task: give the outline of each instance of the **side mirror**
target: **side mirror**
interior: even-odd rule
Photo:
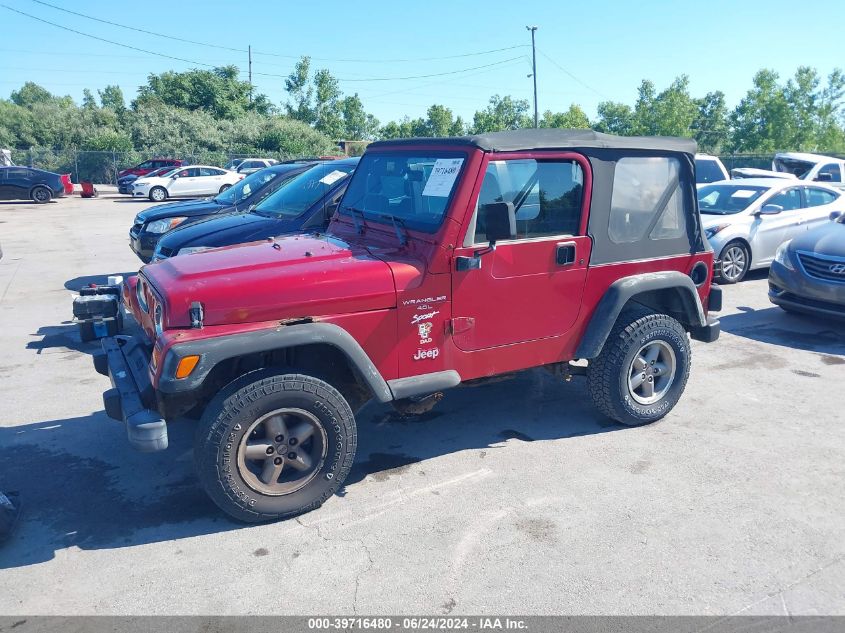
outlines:
[[[479,213],[480,219],[483,219],[486,235],[491,245],[502,240],[512,239],[516,237],[516,225],[514,205],[510,202],[496,202],[481,206]]]
[[[765,204],[757,213],[757,215],[775,215],[780,213],[784,210],[782,206],[774,204]]]
[[[833,182],[833,175],[828,172],[824,173],[819,173],[814,180],[820,182]]]
[[[832,211],[829,216],[830,221],[835,221],[840,218],[843,214],[843,212],[839,211]]]

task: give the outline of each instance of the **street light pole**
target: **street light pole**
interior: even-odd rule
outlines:
[[[526,29],[531,32],[532,46],[532,72],[534,96],[534,127],[537,128],[539,127],[537,96],[537,86],[536,63],[535,33],[538,28],[537,26],[526,26]]]

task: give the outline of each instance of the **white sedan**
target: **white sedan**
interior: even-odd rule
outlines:
[[[774,178],[748,178],[739,180],[716,182],[698,188],[698,202],[706,237],[714,249],[715,257],[720,263],[720,282],[731,284],[740,281],[750,269],[769,267],[779,245],[829,220],[832,211],[845,211],[845,195],[836,189],[820,184],[804,184],[797,180]]]
[[[162,202],[169,198],[176,197],[195,197],[213,195],[221,193],[245,177],[244,174],[228,171],[214,166],[191,165],[177,168],[171,171],[156,177],[142,177],[135,180],[131,187],[131,193],[133,197],[146,197],[155,202]]]

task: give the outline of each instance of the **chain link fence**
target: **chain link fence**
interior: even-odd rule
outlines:
[[[73,182],[77,183],[88,181],[98,184],[117,184],[118,173],[122,170],[132,167],[152,158],[178,158],[186,161],[190,164],[197,164],[224,167],[231,159],[246,158],[272,158],[280,161],[307,157],[286,155],[276,152],[266,152],[259,155],[220,151],[201,151],[175,156],[160,156],[138,151],[121,152],[107,151],[90,151],[71,149],[32,148],[25,150],[11,150],[11,156],[14,163],[63,174],[69,173]]]

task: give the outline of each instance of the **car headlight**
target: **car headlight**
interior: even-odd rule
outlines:
[[[777,249],[775,255],[774,260],[790,270],[795,271],[795,268],[788,253],[788,248],[791,242],[791,239],[781,244]]]
[[[146,228],[146,232],[156,234],[162,234],[174,228],[186,220],[186,217],[174,217],[154,221],[148,224]]]
[[[705,234],[708,239],[714,236],[718,233],[730,226],[729,224],[718,224],[720,225],[711,226],[705,230]]]
[[[187,255],[191,254],[205,251],[214,248],[210,246],[197,246],[193,247],[187,247],[183,248],[178,251],[178,255]]]
[[[155,306],[153,318],[154,328],[157,336],[160,336],[163,332],[163,309],[161,304],[158,304]]]

